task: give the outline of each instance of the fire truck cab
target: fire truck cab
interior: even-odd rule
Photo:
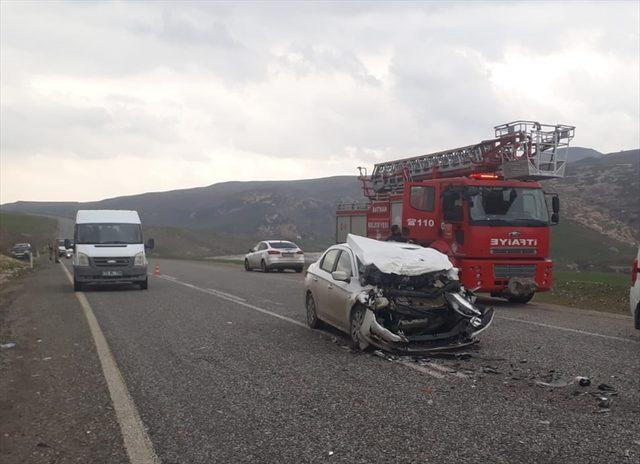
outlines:
[[[558,145],[567,146],[574,133],[572,126],[551,126],[554,137],[553,146],[535,146],[531,141],[541,139],[542,124],[519,122],[495,128],[514,127],[507,140],[501,136],[491,141],[481,142],[485,149],[473,159],[477,145],[431,155],[401,160],[390,170],[387,164],[376,165],[372,177],[360,176],[367,202],[343,203],[338,206],[336,225],[336,242],[343,242],[349,233],[385,240],[389,237],[391,225],[396,225],[403,230],[403,239],[434,248],[448,255],[460,272],[461,281],[469,289],[506,298],[513,302],[524,303],[530,301],[536,291],[549,291],[552,284],[552,262],[550,258],[550,226],[559,222],[559,198],[555,195],[545,193],[537,179],[563,176],[565,158],[558,151]],[[414,160],[428,161],[438,157],[442,160],[454,151],[458,161],[416,167]],[[504,164],[511,160],[521,163],[524,159],[538,171],[515,169]],[[540,167],[539,160],[548,160],[552,151],[553,166],[547,161]],[[460,154],[464,151],[471,154],[467,160]]]

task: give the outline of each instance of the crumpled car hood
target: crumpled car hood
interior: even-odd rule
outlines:
[[[419,245],[394,242],[383,242],[350,234],[347,237],[347,243],[364,266],[375,265],[382,273],[410,276],[416,276],[433,272],[453,270],[453,265],[446,255],[430,248],[425,248]]]

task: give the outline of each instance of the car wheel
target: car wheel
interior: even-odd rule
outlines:
[[[517,296],[511,295],[506,296],[509,302],[519,304],[525,304],[529,302],[533,299],[534,295],[534,293],[529,293],[531,294]]]
[[[148,288],[148,276],[144,281],[140,283],[140,289],[143,290],[147,290]]]
[[[74,291],[77,292],[82,290],[82,284],[79,282],[74,278],[73,284],[74,286]]]
[[[312,329],[316,329],[320,327],[321,323],[317,315],[316,306],[315,301],[311,293],[309,292],[306,297],[306,313],[307,325]]]
[[[249,263],[247,259],[244,260],[244,265],[245,271],[251,271],[251,269]]]
[[[261,269],[263,273],[265,273],[269,272],[269,269],[266,264],[264,260],[262,260],[261,263]]]
[[[362,339],[360,332],[361,327],[363,323],[366,309],[362,305],[357,305],[351,310],[350,321],[350,335],[353,349],[358,351],[362,351],[367,349],[369,345],[367,341]]]

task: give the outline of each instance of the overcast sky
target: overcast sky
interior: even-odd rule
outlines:
[[[493,136],[492,126],[518,118],[577,125],[575,144],[607,152],[640,147],[639,69],[640,17],[639,2],[435,3],[245,3],[77,2],[1,2],[0,105],[1,166],[0,203],[29,200],[91,200],[128,194],[201,186],[227,180],[291,179],[356,173],[356,166],[473,143]]]

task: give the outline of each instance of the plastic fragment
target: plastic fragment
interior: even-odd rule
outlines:
[[[602,383],[596,388],[601,391],[606,391],[611,392],[615,391],[615,388],[607,384]]]
[[[579,376],[575,378],[577,379],[579,385],[583,387],[590,386],[591,384],[591,380],[587,377],[583,377]]]
[[[1,344],[0,345],[0,349],[10,349],[15,347],[16,345],[16,343],[12,342],[7,342],[9,343]]]

